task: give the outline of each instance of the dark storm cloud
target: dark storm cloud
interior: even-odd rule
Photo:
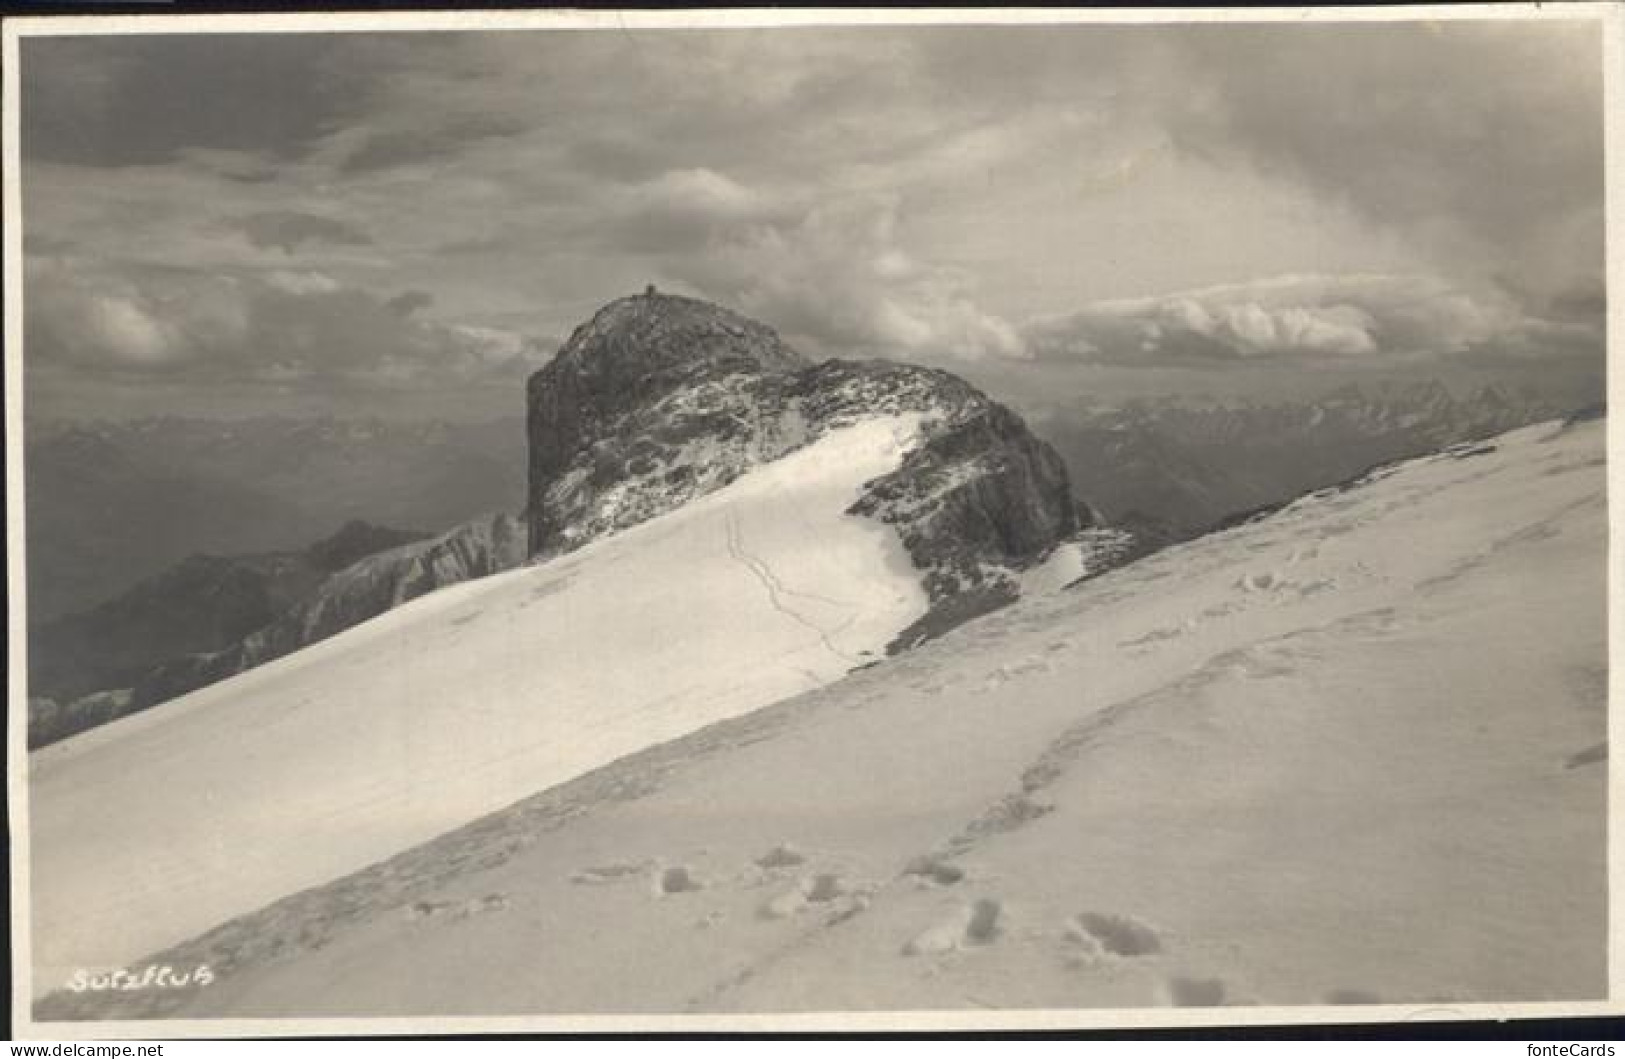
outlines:
[[[1368,221],[1462,264],[1489,260],[1515,284],[1554,292],[1602,273],[1602,36],[1596,20],[1510,20],[1102,26],[1075,33],[1029,27],[970,32],[940,28],[919,34],[919,74],[945,102],[992,113],[1018,114],[1024,107],[1068,100],[1104,108],[1162,131],[1176,152],[1310,186],[1332,207],[1353,207]]]
[[[27,160],[105,167],[162,164],[200,150],[250,152],[274,162],[303,158],[336,132],[371,126],[400,82],[418,76],[432,81],[442,67],[456,76],[461,34],[240,33],[25,38],[20,69],[25,99],[21,148]],[[520,130],[512,119],[471,109],[447,116],[425,106],[416,113],[393,113],[382,127],[368,127],[348,145],[339,168],[357,173],[448,156],[467,143]],[[275,168],[238,162],[218,170],[222,177],[247,184],[275,179]]]
[[[346,246],[369,245],[373,239],[355,224],[331,217],[291,210],[276,210],[260,212],[234,219],[229,223],[243,234],[252,245],[264,249],[277,248],[289,253],[306,243]]]
[[[346,48],[341,38],[325,34],[227,34],[24,38],[19,68],[23,98],[21,149],[26,159],[108,167],[167,162],[188,148],[251,150],[279,158],[295,157],[354,103],[366,71],[331,60]]]
[[[1242,27],[1185,28],[1175,38],[1193,79],[1206,90],[1171,98],[1163,107],[1168,126],[1179,145],[1218,156],[1242,154],[1259,166],[1305,180],[1328,196],[1353,205],[1377,223],[1399,227],[1436,226],[1442,238],[1463,240],[1469,253],[1491,247],[1546,284],[1569,283],[1574,275],[1601,272],[1602,153],[1601,35],[1597,23],[1424,23],[1284,26],[1267,33]]]
[[[1588,20],[1528,22],[1510,20],[1100,26],[1069,32],[1050,27],[935,29],[918,34],[918,73],[944,101],[996,113],[1015,113],[1027,104],[1090,101],[1142,116],[1169,131],[1179,148],[1289,172],[1390,222],[1450,215],[1487,233],[1507,223],[1527,224],[1544,213],[1599,202],[1602,177],[1602,49],[1599,22]]]

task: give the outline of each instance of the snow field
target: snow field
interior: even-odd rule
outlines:
[[[531,799],[531,814],[439,838],[394,865],[452,908],[497,893],[509,902],[499,913],[414,923],[384,884],[316,892],[280,913],[245,921],[245,938],[290,938],[293,958],[256,962],[176,1009],[188,1015],[358,1015],[757,1012],[1342,1004],[1459,1010],[1483,1003],[1600,997],[1606,990],[1606,679],[1602,427],[1518,430],[1469,457],[1441,455],[1384,472],[1367,485],[1305,499],[1274,516],[1158,555],[1067,591],[1026,600],[816,692],[702,731]],[[621,784],[639,784],[637,799],[607,797]],[[673,867],[698,886],[666,888]]]
[[[916,440],[917,415],[871,420],[838,431],[672,514],[595,543],[559,560],[439,591],[292,656],[33,755],[31,769],[33,931],[37,991],[58,988],[75,968],[119,966],[302,888],[327,881],[633,751],[836,679],[922,613],[927,603],[906,555],[889,528],[843,514],[866,481],[892,470]]]

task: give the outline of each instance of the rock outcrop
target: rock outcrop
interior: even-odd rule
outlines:
[[[509,569],[524,561],[526,537],[522,518],[498,513],[466,524],[432,539],[417,541],[366,557],[332,574],[309,598],[226,650],[185,656],[156,667],[134,685],[131,706],[139,710],[263,664],[331,636],[436,589]]]
[[[325,581],[337,571],[365,557],[425,537],[420,533],[391,529],[356,520],[304,550],[230,556],[194,555],[93,609],[37,625],[29,631],[30,745],[45,745],[153,703],[129,692],[157,669],[182,659],[231,651],[241,641],[316,597]]]
[[[807,439],[757,404],[766,376],[804,369],[809,362],[783,344],[772,330],[721,308],[688,298],[650,294],[612,302],[574,332],[553,360],[530,377],[527,390],[530,552],[534,556],[566,552],[596,537],[650,518],[727,483],[748,467],[792,449]],[[779,436],[779,427],[789,427],[793,436]]]
[[[652,293],[614,301],[575,331],[554,360],[531,377],[528,390],[530,555],[536,560],[567,552],[604,535],[650,519],[724,486],[757,465],[780,457],[837,428],[871,416],[916,412],[926,416],[921,442],[897,470],[870,483],[849,512],[892,525],[918,568],[940,626],[947,627],[1015,597],[1019,573],[1045,557],[1059,542],[1091,524],[1091,511],[1073,499],[1063,461],[1013,413],[949,372],[881,360],[812,362],[786,346],[770,328],[703,301]]]
[[[117,719],[131,712],[131,692],[127,689],[94,692],[67,703],[61,703],[49,698],[29,698],[28,703],[28,745],[30,749],[50,744]]]

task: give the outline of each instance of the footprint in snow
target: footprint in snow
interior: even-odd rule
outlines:
[[[905,867],[903,874],[914,878],[922,887],[944,887],[954,885],[962,881],[966,874],[963,868],[945,860],[931,857],[917,857]]]
[[[408,918],[414,921],[442,917],[453,919],[463,919],[477,915],[506,910],[509,906],[508,896],[503,893],[492,893],[480,897],[467,899],[462,901],[422,900],[413,903],[406,908]]]
[[[806,862],[806,856],[790,843],[781,843],[754,860],[756,866],[765,870],[776,870],[799,866]]]
[[[1066,935],[1070,940],[1082,947],[1086,956],[1140,957],[1161,954],[1163,950],[1161,938],[1154,929],[1134,917],[1118,913],[1104,912],[1084,912],[1072,917],[1067,922]]]
[[[831,913],[827,923],[839,922],[868,907],[871,887],[859,885],[846,876],[833,872],[815,872],[803,876],[795,886],[776,895],[759,908],[759,917],[765,919],[785,919],[811,909],[822,909]]]
[[[664,896],[694,892],[704,889],[704,884],[689,866],[682,865],[664,867],[656,873],[654,879],[654,889],[656,896]]]
[[[1145,646],[1158,642],[1175,639],[1185,634],[1188,630],[1184,627],[1164,627],[1154,629],[1136,638],[1121,641],[1117,644],[1117,648],[1129,648]]]
[[[1235,586],[1246,592],[1267,592],[1276,591],[1285,587],[1285,583],[1278,575],[1271,571],[1244,574],[1238,580]]]
[[[449,911],[452,906],[451,901],[419,900],[406,907],[407,917],[412,920],[420,920],[439,916]]]
[[[1215,1007],[1238,1002],[1229,997],[1227,984],[1220,978],[1175,976],[1164,982],[1165,998],[1170,1007]]]
[[[941,954],[968,948],[990,945],[1000,936],[1003,905],[996,899],[984,898],[961,907],[909,940],[902,948],[902,954],[906,956]]]
[[[1402,631],[1407,626],[1394,607],[1385,607],[1352,615],[1338,622],[1336,628],[1339,635],[1378,635]]]
[[[849,891],[849,884],[845,878],[835,873],[819,873],[805,877],[801,888],[808,903],[826,903],[834,900]]]
[[[1034,672],[1048,671],[1051,667],[1047,661],[1041,658],[1030,656],[1013,663],[1000,665],[984,676],[984,687],[990,689],[1023,675]]]
[[[571,875],[570,881],[580,885],[601,885],[625,880],[643,874],[652,866],[647,862],[637,863],[617,863],[590,867],[579,870]]]

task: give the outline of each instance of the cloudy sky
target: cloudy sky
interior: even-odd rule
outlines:
[[[896,357],[951,367],[1014,399],[1109,399],[1122,394],[1304,391],[1373,375],[1501,376],[1584,387],[1601,378],[1603,318],[1601,48],[1594,22],[1518,22],[635,31],[616,30],[26,38],[21,55],[26,351],[31,413],[48,417],[325,411],[480,417],[518,412],[522,380],[599,304],[648,284],[707,297],[764,320],[811,354]]]

